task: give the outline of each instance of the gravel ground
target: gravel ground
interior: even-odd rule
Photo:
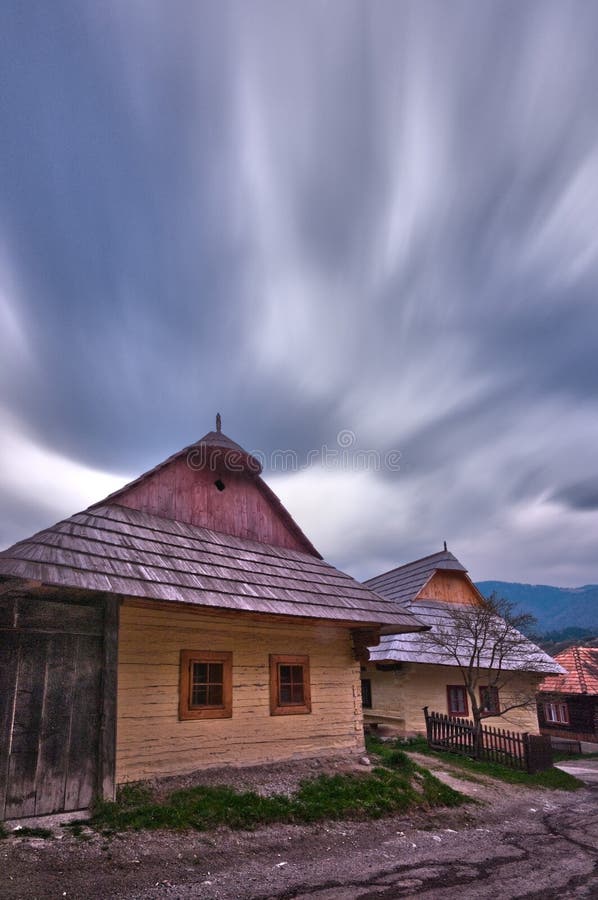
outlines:
[[[523,788],[486,779],[462,781],[458,772],[437,761],[422,757],[421,762],[477,802],[462,808],[361,822],[339,822],[305,826],[272,826],[245,833],[220,829],[210,834],[157,832],[129,833],[109,838],[90,833],[77,838],[57,827],[55,839],[13,838],[0,842],[0,897],[4,900],[51,900],[64,897],[74,900],[269,900],[376,900],[406,897],[471,900],[521,898],[541,900],[598,896],[598,784],[574,793]],[[301,778],[322,771],[346,771],[354,762],[336,760],[227,771],[227,784],[264,791],[291,791]],[[202,782],[222,783],[222,772],[201,775]],[[185,786],[186,779],[176,779],[176,786]]]
[[[156,797],[161,798],[176,790],[188,788],[198,784],[213,786],[226,784],[240,791],[252,791],[265,796],[276,794],[291,794],[297,790],[301,781],[314,778],[322,774],[358,773],[362,774],[369,769],[359,763],[359,757],[341,757],[337,756],[270,764],[266,766],[241,767],[237,768],[231,766],[199,771],[185,775],[157,779],[146,782]]]

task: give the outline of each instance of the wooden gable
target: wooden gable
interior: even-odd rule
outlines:
[[[148,513],[229,534],[291,549],[306,551],[306,547],[260,489],[256,478],[244,473],[216,473],[205,470],[195,471],[188,466],[185,459],[179,459],[124,492],[112,502]]]
[[[481,601],[481,596],[469,577],[464,572],[445,570],[437,570],[414,598],[414,602],[421,600],[435,600],[451,604],[461,604],[476,605]]]
[[[318,558],[322,558],[274,493],[260,477],[261,467],[260,462],[219,431],[209,433],[197,442],[182,450],[92,507],[117,505],[261,543],[309,553]]]

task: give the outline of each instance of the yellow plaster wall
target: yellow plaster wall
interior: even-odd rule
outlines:
[[[451,667],[428,664],[404,663],[399,671],[383,672],[377,670],[374,663],[368,663],[360,677],[370,679],[372,692],[372,707],[374,711],[393,713],[402,718],[401,730],[406,734],[415,733],[426,733],[423,707],[427,705],[432,712],[448,713],[446,685],[463,683],[458,671]],[[536,708],[534,703],[530,708],[514,709],[503,716],[489,717],[484,720],[486,724],[512,730],[539,733]],[[521,697],[523,690],[533,696],[540,679],[528,673],[514,673],[509,679],[509,684],[499,690],[499,698],[502,706],[507,706],[513,697]]]
[[[121,609],[118,670],[117,783],[162,775],[172,775],[220,765],[248,765],[294,758],[364,751],[358,664],[353,660],[349,629],[327,625],[282,622],[270,616],[260,621],[257,617],[208,613],[186,608],[140,607],[125,601]],[[184,721],[178,719],[179,685],[179,650],[228,650],[233,652],[233,718]],[[269,654],[309,654],[310,662],[312,713],[307,715],[271,716],[269,693]]]

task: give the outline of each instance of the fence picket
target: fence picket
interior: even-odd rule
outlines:
[[[550,746],[540,736],[523,734],[492,726],[481,727],[479,748],[476,744],[476,732],[474,722],[468,719],[431,712],[425,706],[424,711],[426,726],[427,741],[430,748],[452,752],[497,763],[530,772],[549,768],[552,764]]]

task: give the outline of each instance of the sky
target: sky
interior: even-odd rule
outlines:
[[[325,557],[361,579],[441,549],[444,539],[475,578],[574,586],[598,582],[598,5],[582,0],[344,1],[172,0],[2,0],[0,16],[0,546],[5,546],[85,507],[213,428],[216,410],[222,414],[224,433],[264,458],[266,479]],[[284,470],[275,451],[295,452],[297,464]]]

